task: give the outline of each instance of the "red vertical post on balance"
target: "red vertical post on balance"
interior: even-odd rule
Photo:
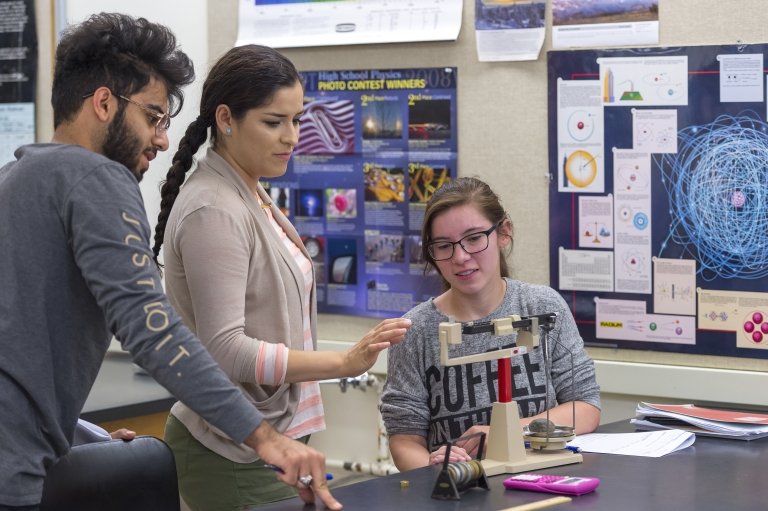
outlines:
[[[498,360],[498,401],[501,403],[507,403],[512,401],[512,381],[511,358],[502,358]]]

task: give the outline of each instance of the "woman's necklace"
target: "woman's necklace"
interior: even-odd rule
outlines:
[[[266,210],[271,208],[273,202],[269,202],[265,203],[257,192],[253,191],[252,193],[261,207],[262,208]]]

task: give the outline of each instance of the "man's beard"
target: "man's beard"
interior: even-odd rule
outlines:
[[[139,169],[139,162],[141,154],[141,142],[136,134],[133,132],[125,121],[125,107],[118,110],[117,114],[108,128],[102,151],[106,157],[127,167],[140,183],[142,179],[142,174]]]

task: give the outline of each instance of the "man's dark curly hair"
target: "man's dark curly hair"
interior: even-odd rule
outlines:
[[[194,68],[191,59],[177,47],[176,37],[167,27],[123,14],[102,13],[93,15],[87,20],[64,31],[57,49],[52,92],[52,103],[54,115],[54,128],[72,119],[81,108],[84,96],[92,93],[101,86],[107,86],[114,94],[121,94],[129,97],[143,89],[153,77],[166,85],[170,102],[172,115],[177,114],[183,104],[182,87],[194,81]]]

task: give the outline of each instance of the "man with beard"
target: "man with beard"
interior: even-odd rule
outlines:
[[[284,471],[276,476],[287,485],[298,485],[298,478],[325,481],[325,460],[319,452],[277,433],[220,369],[166,301],[149,246],[150,232],[138,184],[158,151],[168,149],[167,128],[183,101],[181,89],[195,78],[191,60],[177,48],[175,37],[166,27],[124,15],[99,14],[65,32],[57,49],[52,98],[55,131],[52,143],[27,145],[16,150],[16,160],[0,168],[0,383],[0,509],[34,510],[39,504],[47,468],[70,449],[78,416],[97,374],[112,334],[158,382],[235,442],[248,444],[266,462],[280,465]],[[331,509],[341,509],[325,485],[300,486],[299,494],[308,502],[317,495]]]

